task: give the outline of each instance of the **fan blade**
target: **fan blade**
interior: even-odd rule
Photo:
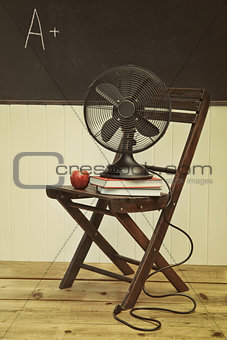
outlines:
[[[144,89],[146,90],[147,85],[149,82],[149,78],[145,78],[143,81],[138,87],[132,96],[133,99],[140,102],[142,100],[143,102],[144,98],[144,92],[143,94]],[[146,92],[145,90],[145,94],[146,96]]]
[[[149,137],[155,136],[155,135],[159,134],[159,129],[153,124],[146,119],[142,117],[139,117],[137,123],[136,122],[136,127],[139,133],[140,133],[144,136]]]
[[[125,100],[125,99],[120,93],[118,89],[113,85],[109,83],[102,83],[96,86],[96,92],[99,94],[108,101],[115,106],[118,107],[121,102]]]
[[[111,118],[105,122],[101,130],[101,135],[102,139],[104,142],[108,142],[113,136],[120,126],[120,125],[116,124],[116,120],[113,118]]]

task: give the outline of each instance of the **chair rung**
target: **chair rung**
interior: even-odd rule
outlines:
[[[140,263],[140,261],[127,257],[124,256],[119,254],[115,254],[115,258],[116,257],[120,259],[124,260],[129,263],[137,265],[141,264]]]
[[[113,216],[113,213],[110,211],[106,209],[104,209],[98,208],[94,206],[90,206],[83,204],[75,202],[72,202],[68,204],[68,206],[73,208],[75,207],[77,208],[86,210],[95,212],[101,214],[105,214],[111,216]]]
[[[140,261],[133,259],[117,254],[114,256],[120,259],[124,260],[129,263],[134,264],[139,266],[140,265]],[[153,263],[152,270],[158,270],[159,268],[154,264]]]
[[[99,273],[99,274],[111,277],[117,279],[121,281],[125,281],[131,284],[132,278],[127,277],[123,275],[120,275],[116,273],[112,272],[96,267],[88,265],[83,263],[84,264],[79,264],[80,267],[87,270]]]

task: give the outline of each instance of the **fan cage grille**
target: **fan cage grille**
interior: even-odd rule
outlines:
[[[150,71],[140,67],[132,65],[122,65],[109,70],[100,75],[89,87],[84,106],[84,116],[87,127],[90,133],[101,145],[110,150],[121,153],[127,152],[130,153],[136,153],[144,150],[154,145],[164,134],[168,126],[171,115],[171,106],[169,94],[165,85],[155,74]],[[115,86],[123,97],[133,103],[135,107],[135,113],[130,117],[125,118],[120,115],[118,108],[111,103],[96,91],[99,84],[110,84]],[[146,124],[144,124],[144,119],[153,124],[159,131],[155,136],[146,136]],[[102,131],[103,125],[110,120],[108,127],[112,136],[108,141],[103,141]],[[109,88],[108,89],[110,96],[113,97],[117,94],[111,92]]]

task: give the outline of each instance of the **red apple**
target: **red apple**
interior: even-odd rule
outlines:
[[[88,186],[89,180],[89,173],[87,171],[81,170],[83,171],[78,170],[77,171],[73,171],[70,177],[70,180],[73,187],[77,189],[84,189]]]

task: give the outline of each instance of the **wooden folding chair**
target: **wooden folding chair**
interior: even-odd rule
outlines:
[[[150,272],[153,267],[158,268],[163,268],[169,264],[159,251],[169,226],[165,219],[166,218],[170,223],[179,198],[194,154],[197,146],[207,113],[210,101],[209,93],[202,89],[193,89],[169,88],[171,99],[172,111],[171,122],[191,124],[191,128],[182,153],[178,166],[176,170],[161,167],[151,166],[148,168],[161,172],[175,174],[171,187],[172,193],[172,200],[165,210],[165,218],[163,209],[166,205],[169,197],[167,194],[156,197],[136,197],[103,195],[96,192],[95,188],[91,186],[84,190],[78,190],[68,186],[59,187],[51,186],[47,186],[47,195],[51,198],[56,199],[80,226],[85,232],[62,280],[60,284],[60,288],[66,288],[71,287],[80,269],[83,268],[92,271],[130,283],[129,289],[124,298],[120,306],[124,310],[132,308],[135,304]],[[141,261],[136,260],[120,255],[101,234],[98,230],[104,215],[112,216],[118,220],[134,239],[144,249],[144,255]],[[161,210],[160,216],[150,241],[127,213],[136,212],[152,211],[153,210]],[[93,242],[95,242],[98,247],[102,250],[123,274],[123,275],[101,269],[84,263],[85,258]],[[168,268],[162,272],[179,293],[189,289],[172,267]],[[71,200],[98,197],[96,206],[91,206],[76,202]],[[81,211],[84,209],[94,212],[89,221]],[[127,276],[134,273],[129,263],[138,265],[138,268],[132,278]]]

